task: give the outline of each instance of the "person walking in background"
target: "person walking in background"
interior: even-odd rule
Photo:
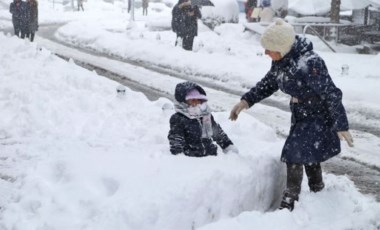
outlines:
[[[148,15],[149,0],[144,0],[142,1],[143,15]]]
[[[78,7],[78,11],[80,11],[81,8],[83,12],[84,11],[83,2],[85,0],[77,0]]]
[[[192,6],[190,0],[179,0],[177,4],[174,7],[172,11],[172,30],[177,34],[177,39],[175,45],[179,44],[178,43],[178,38],[182,40],[182,45],[183,49],[191,51],[193,48],[194,37],[198,35],[198,27],[197,20],[201,17],[201,13],[198,6]]]
[[[207,97],[204,89],[200,86],[192,82],[178,83],[175,89],[175,109],[176,113],[171,116],[170,121],[170,130],[168,136],[171,153],[175,155],[183,153],[186,156],[201,157],[213,155],[217,155],[217,146],[213,143],[214,141],[222,148],[225,153],[231,152],[238,153],[238,149],[237,149],[218,123],[216,123],[211,113],[211,110],[207,104]]]
[[[29,35],[29,31],[30,13],[30,8],[28,3],[26,2],[21,1],[20,9],[21,19],[21,28],[20,26],[21,36],[19,36],[23,39]]]
[[[10,5],[10,12],[12,15],[12,22],[14,29],[14,34],[19,37],[20,37],[21,30],[22,24],[22,15],[21,10],[22,4],[23,4],[21,0],[14,0]]]
[[[31,42],[33,42],[34,41],[35,33],[38,29],[39,25],[38,24],[38,4],[37,0],[28,0],[28,3],[27,1],[30,16],[29,17],[29,25],[27,37],[29,37]]]
[[[233,107],[230,114],[230,119],[235,121],[242,110],[250,107],[271,95],[279,89],[290,96],[291,123],[290,132],[286,140],[282,151],[281,160],[287,164],[287,183],[279,209],[285,208],[293,211],[295,201],[299,199],[304,167],[307,176],[310,192],[320,192],[325,187],[322,176],[321,163],[340,153],[341,148],[339,139],[344,139],[351,148],[353,144],[353,139],[349,131],[349,126],[345,109],[342,103],[342,91],[335,86],[329,74],[325,63],[321,57],[313,51],[313,44],[308,40],[295,34],[293,27],[278,17],[262,34],[261,43],[265,50],[265,54],[272,58],[272,65],[265,77],[246,93],[242,97],[240,102]]]

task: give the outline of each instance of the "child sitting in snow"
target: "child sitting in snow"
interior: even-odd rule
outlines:
[[[177,84],[175,91],[175,112],[170,119],[170,130],[168,136],[171,153],[175,155],[178,154],[183,153],[188,156],[200,157],[212,155],[217,155],[217,147],[214,143],[214,141],[222,148],[224,153],[231,152],[238,153],[238,149],[234,146],[232,142],[222,129],[219,124],[216,123],[207,104],[207,98],[204,89],[198,85],[192,82],[185,82]]]

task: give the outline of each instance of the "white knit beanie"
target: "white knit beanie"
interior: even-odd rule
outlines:
[[[264,32],[261,37],[261,44],[263,48],[267,50],[280,52],[282,57],[283,57],[290,51],[292,46],[295,41],[295,32],[292,26],[280,18],[276,18],[274,22],[268,26],[268,27]]]

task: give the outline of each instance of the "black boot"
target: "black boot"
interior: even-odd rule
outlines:
[[[285,193],[282,199],[279,209],[281,210],[286,208],[287,209],[290,211],[292,211],[294,209],[294,205],[295,201],[298,201],[298,196],[293,195],[289,193]]]
[[[314,193],[321,191],[325,186],[323,182],[321,182],[317,184],[309,184],[309,187],[311,192],[316,192]]]
[[[299,200],[298,199],[298,195],[300,194],[303,175],[303,167],[305,167],[301,164],[293,164],[287,163],[287,184],[286,189],[283,194],[283,196],[279,209],[283,209],[285,208],[291,211],[294,209],[294,202]]]

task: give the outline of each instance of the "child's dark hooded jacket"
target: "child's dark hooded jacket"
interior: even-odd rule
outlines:
[[[211,116],[213,133],[212,138],[202,138],[202,119],[192,119],[177,111],[170,119],[170,130],[168,136],[171,154],[178,154],[183,153],[188,156],[201,157],[211,155],[217,155],[217,146],[212,142],[214,141],[223,149],[224,149],[233,144],[232,142],[224,132],[218,123],[216,123],[212,115]],[[196,84],[191,82],[185,82],[177,85],[175,91],[175,98],[178,104],[182,105],[186,104],[185,98],[188,93],[194,89],[197,89],[201,94],[206,95],[206,94],[203,88]]]

